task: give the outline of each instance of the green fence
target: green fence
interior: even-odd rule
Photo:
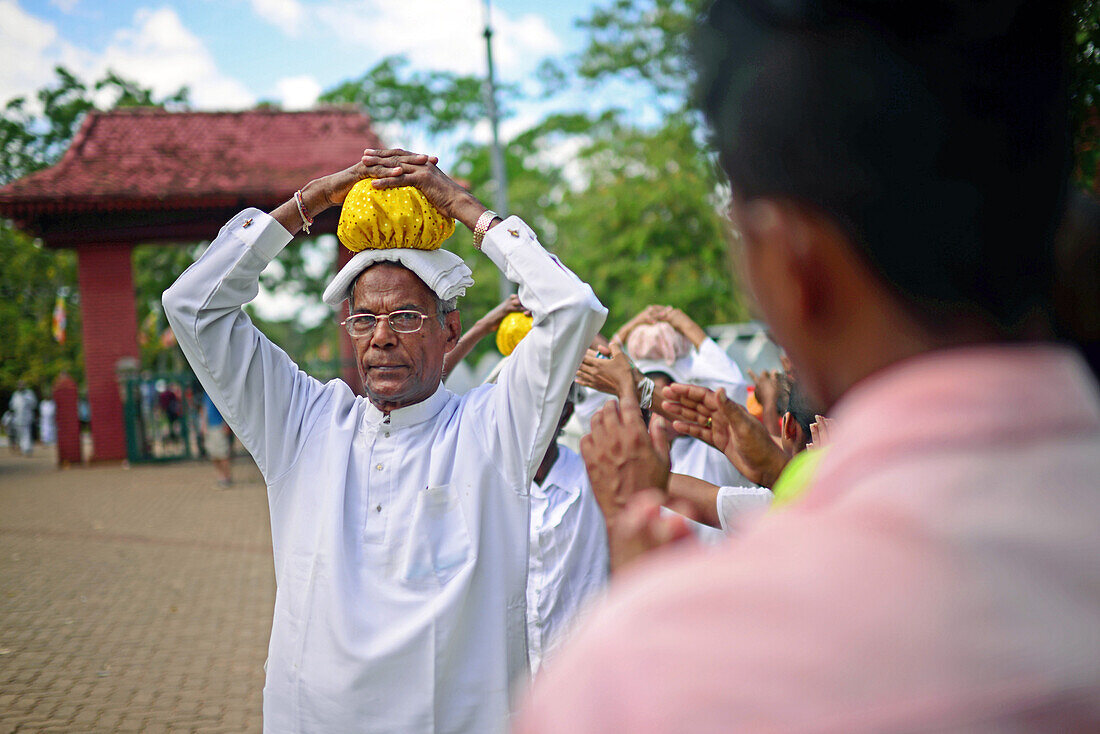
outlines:
[[[201,441],[201,421],[202,389],[194,375],[188,373],[144,373],[122,379],[122,385],[128,458],[131,463],[142,463],[187,460],[205,456]]]

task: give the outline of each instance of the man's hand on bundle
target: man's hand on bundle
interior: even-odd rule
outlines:
[[[652,315],[655,320],[667,323],[690,340],[697,350],[707,337],[705,331],[681,309],[670,306],[649,307],[653,309]]]
[[[475,322],[475,327],[486,333],[490,333],[498,329],[504,319],[508,314],[520,312],[530,314],[524,307],[516,294],[510,294],[499,304]]]
[[[643,420],[637,399],[632,391],[627,391],[618,402],[609,401],[592,417],[590,433],[582,438],[580,446],[595,496],[608,524],[609,531],[630,498],[644,489],[655,489],[663,496],[667,491],[670,467],[670,443],[663,431],[649,431]]]
[[[679,384],[674,384],[665,388],[662,395],[664,411],[676,418],[673,426],[677,432],[698,438],[722,451],[741,474],[747,479],[765,487],[772,487],[789,458],[772,438],[766,428],[742,406],[727,399],[724,390],[714,391],[702,387]]]
[[[674,507],[679,514],[661,514],[660,510],[664,497],[657,490],[643,490],[629,500],[614,522],[608,525],[609,552],[611,572],[615,573],[650,551],[677,541],[689,541],[694,538],[683,515],[690,511],[690,506]]]
[[[635,395],[637,386],[642,377],[618,344],[613,343],[610,348],[588,349],[576,374],[576,380],[580,385],[621,398],[625,391]]]
[[[640,325],[657,323],[656,312],[666,307],[657,305],[649,305],[633,317],[615,332],[610,341],[622,345],[624,345],[631,332]]]
[[[361,163],[367,168],[369,177],[377,179],[373,185],[379,189],[385,189],[412,186],[416,187],[443,215],[458,220],[473,231],[480,216],[487,208],[468,191],[436,167],[437,158],[410,153],[401,149],[381,150],[368,150],[364,152]]]

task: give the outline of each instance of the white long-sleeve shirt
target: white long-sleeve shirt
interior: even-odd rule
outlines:
[[[504,730],[511,706],[510,685],[526,670],[525,599],[530,481],[555,431],[568,388],[584,351],[607,314],[588,287],[547,253],[523,221],[511,216],[487,234],[482,249],[520,287],[519,296],[534,315],[534,328],[518,347],[497,383],[458,397],[441,386],[428,400],[384,414],[338,379],[323,384],[304,373],[254,326],[240,308],[257,294],[259,274],[292,238],[283,227],[261,210],[246,209],[231,220],[208,249],[164,295],[165,310],[184,353],[215,404],[256,461],[268,485],[277,590],[264,693],[264,725],[267,732],[491,732]]]
[[[558,458],[548,472],[541,487],[533,482],[531,486],[531,515],[529,572],[527,590],[527,627],[529,658],[533,675],[555,654],[573,626],[577,614],[587,601],[606,587],[609,575],[609,552],[605,521],[591,488],[584,462],[580,456],[559,442]]]

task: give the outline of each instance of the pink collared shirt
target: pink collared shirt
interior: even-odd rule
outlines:
[[[853,387],[837,407],[834,444],[803,500],[783,512],[769,515],[719,550],[676,549],[663,552],[613,582],[610,596],[537,685],[518,722],[520,733],[587,732],[876,731],[1100,731],[1100,392],[1083,362],[1071,352],[1053,346],[971,348],[934,353],[894,365]]]

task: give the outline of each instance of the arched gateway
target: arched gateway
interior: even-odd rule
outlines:
[[[89,113],[66,153],[56,165],[17,180],[0,189],[0,214],[53,248],[76,249],[83,324],[84,359],[96,460],[125,459],[126,441],[116,369],[121,362],[139,358],[131,256],[135,244],[193,242],[213,238],[228,218],[247,205],[271,210],[309,180],[351,164],[365,147],[382,147],[365,114],[355,110],[331,109],[303,112],[256,110],[241,112],[172,112],[149,107]],[[312,229],[314,233],[335,233],[339,210],[334,208],[320,217]],[[345,379],[357,384],[353,365]],[[342,351],[351,355],[346,333]]]

